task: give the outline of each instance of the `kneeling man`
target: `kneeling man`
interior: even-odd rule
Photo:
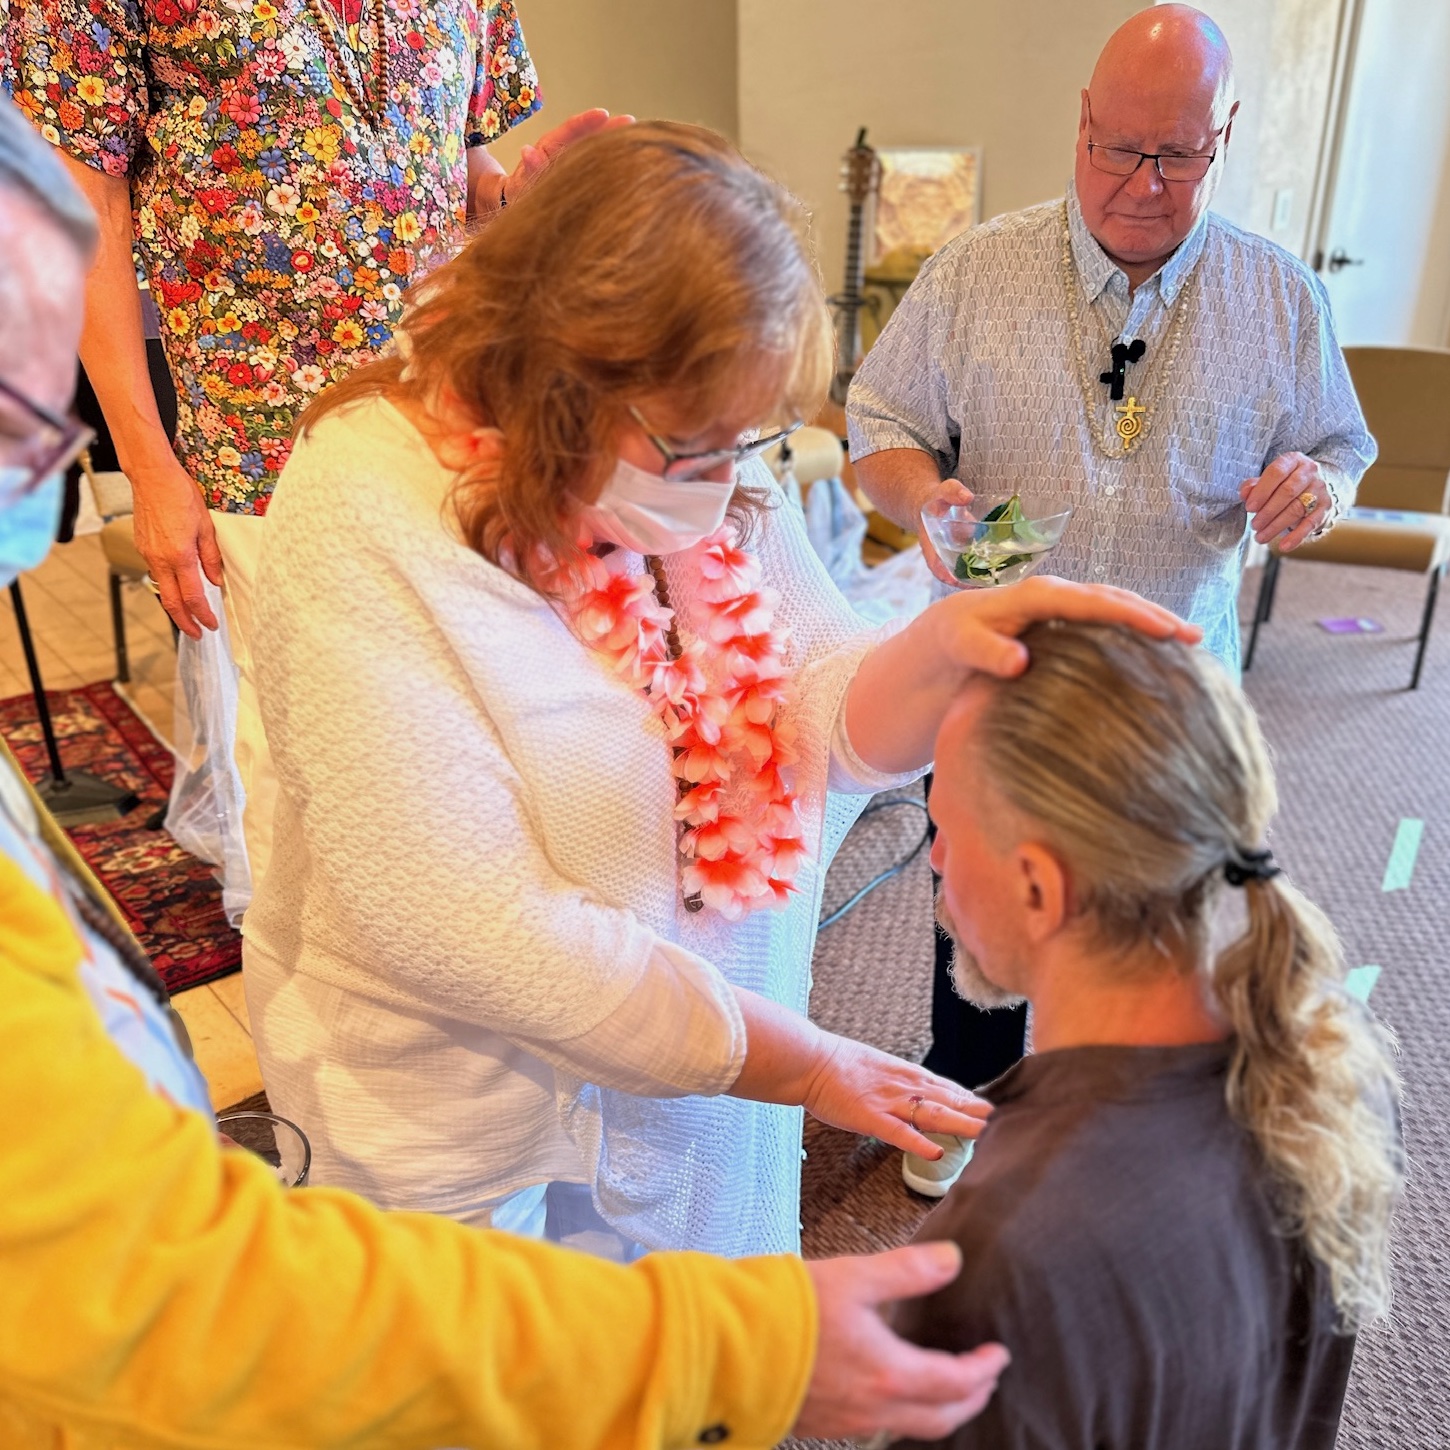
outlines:
[[[897,1325],[922,1345],[953,1347],[1000,1339],[1014,1357],[993,1404],[949,1443],[995,1450],[1333,1450],[1357,1326],[1387,1306],[1389,1220],[1402,1175],[1396,1116],[1398,1087],[1385,1036],[1343,986],[1344,963],[1329,922],[1282,876],[1262,842],[1276,803],[1266,750],[1249,703],[1206,652],[1093,626],[1046,625],[1023,635],[1032,662],[1019,679],[970,685],[938,736],[933,864],[942,879],[938,914],[957,945],[953,976],[961,992],[985,1006],[1030,999],[1036,1051],[983,1091],[996,1107],[970,1166],[921,1235],[960,1244],[966,1268],[950,1288],[906,1308]]]

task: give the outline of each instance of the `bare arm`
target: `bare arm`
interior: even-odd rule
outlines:
[[[487,146],[472,146],[467,151],[467,214],[470,221],[482,220],[499,211],[507,174]]]
[[[728,1093],[749,1100],[804,1106],[813,1116],[836,1127],[874,1137],[930,1159],[940,1158],[941,1148],[922,1135],[929,1132],[976,1138],[985,1122],[990,1106],[969,1092],[919,1066],[859,1042],[824,1031],[802,1015],[737,986],[735,993],[746,1027],[747,1048],[744,1066]]]
[[[86,285],[86,311],[79,352],[115,443],[119,464],[133,487],[135,540],[159,588],[162,603],[179,627],[194,638],[217,623],[202,590],[201,569],[214,584],[221,584],[222,566],[209,516],[197,486],[177,460],[160,419],[148,369],[141,304],[132,257],[133,238],[129,181],[97,171],[61,152],[71,174],[95,209],[101,226],[98,252]]]
[[[856,461],[855,466],[860,486],[881,514],[901,527],[914,531],[919,530],[919,513],[923,504],[941,492],[943,484],[936,460],[927,452],[912,448],[893,448],[870,454]]]
[[[537,141],[522,147],[519,161],[512,173],[507,173],[486,146],[472,146],[467,153],[468,181],[468,215],[470,220],[485,219],[499,211],[506,202],[517,199],[554,156],[571,144],[599,131],[632,124],[633,117],[627,115],[612,117],[607,110],[596,108],[571,117],[549,131]]]
[[[855,462],[858,483],[881,514],[901,527],[918,533],[923,555],[933,574],[946,583],[954,584],[951,574],[921,530],[920,513],[922,506],[932,498],[950,496],[964,504],[969,503],[973,495],[956,479],[943,480],[936,461],[930,453],[913,448],[893,448],[870,454]]]

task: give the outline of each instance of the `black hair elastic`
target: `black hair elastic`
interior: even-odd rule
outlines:
[[[1223,868],[1224,875],[1230,886],[1241,887],[1251,881],[1264,882],[1282,873],[1280,868],[1275,862],[1270,849],[1250,850],[1235,847],[1232,854],[1225,862]]]

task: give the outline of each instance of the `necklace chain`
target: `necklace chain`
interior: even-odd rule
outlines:
[[[373,39],[373,55],[361,88],[354,83],[352,72],[354,63],[362,75],[362,53],[345,40],[340,43],[338,26],[327,13],[322,0],[306,0],[307,8],[314,18],[324,47],[334,64],[335,77],[357,113],[375,130],[388,100],[390,89],[389,41],[384,0],[371,0],[371,28]],[[341,32],[345,37],[347,27],[344,13]],[[341,52],[344,43],[352,62]],[[361,30],[362,8],[359,4],[359,31]]]
[[[645,556],[645,564],[652,577],[656,601],[664,609],[670,612],[670,622],[665,632],[666,655],[670,661],[677,661],[683,652],[678,630],[678,618],[673,609],[663,558],[657,555]],[[687,893],[682,891],[682,903],[687,912],[694,914],[703,910],[704,902],[699,892]],[[680,779],[677,783],[677,795],[682,799],[691,789],[688,780]],[[672,747],[672,754],[676,759],[683,753],[679,747]],[[681,825],[677,829],[677,837],[683,836],[685,827]]]
[[[1076,271],[1073,264],[1070,223],[1064,202],[1062,272],[1070,335],[1070,349],[1091,435],[1099,450],[1109,458],[1125,458],[1140,442],[1154,413],[1148,407],[1137,405],[1136,396],[1130,396],[1126,405],[1117,410],[1125,415],[1117,430],[1121,443],[1116,447],[1110,443],[1099,417],[1099,399],[1093,390],[1084,353]],[[1197,275],[1196,268],[1181,287],[1167,333],[1158,351],[1163,363],[1157,368],[1155,381],[1160,391],[1166,390],[1180,348],[1190,296]],[[1106,341],[1106,327],[1094,312],[1098,328]],[[1134,431],[1127,433],[1125,427],[1133,427]]]

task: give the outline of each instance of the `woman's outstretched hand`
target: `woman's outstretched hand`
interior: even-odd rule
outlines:
[[[976,1138],[991,1110],[990,1105],[959,1086],[916,1065],[856,1041],[825,1032],[800,1015],[744,989],[734,989],[746,1024],[746,1062],[730,1093],[741,1098],[805,1107],[813,1116],[833,1126],[881,1140],[931,1160],[941,1157],[942,1149],[923,1135],[927,1132]]]
[[[984,1127],[992,1106],[962,1087],[919,1066],[859,1042],[825,1033],[822,1058],[803,1095],[803,1105],[810,1114],[829,1125],[879,1139],[900,1149],[934,1161],[942,1155],[942,1148],[923,1135],[928,1132],[975,1139]]]
[[[806,1264],[816,1290],[820,1327],[814,1372],[793,1433],[799,1436],[834,1440],[845,1436],[939,1440],[979,1413],[988,1402],[1010,1357],[1003,1347],[992,1343],[961,1353],[922,1349],[904,1342],[887,1327],[880,1308],[895,1301],[935,1292],[957,1277],[961,1263],[960,1251],[950,1241],[912,1245],[872,1256],[815,1261]]]
[[[1081,584],[1049,577],[1036,577],[1002,588],[960,591],[931,605],[906,628],[867,653],[849,687],[846,705],[846,732],[857,754],[869,767],[890,774],[920,769],[931,760],[937,732],[953,699],[974,672],[1010,679],[1027,668],[1028,652],[1018,637],[1032,623],[1057,619],[1125,626],[1159,639],[1176,638],[1191,645],[1201,640],[1201,629],[1129,591],[1114,586]]]
[[[1031,623],[1052,620],[1081,621],[1128,627],[1157,639],[1177,638],[1192,645],[1202,638],[1201,628],[1128,590],[1109,585],[1082,584],[1046,576],[1038,576],[1004,588],[960,591],[939,602],[928,613],[936,623],[939,647],[948,660],[968,670],[1009,678],[1021,673],[1028,661],[1027,651],[1017,638]]]

